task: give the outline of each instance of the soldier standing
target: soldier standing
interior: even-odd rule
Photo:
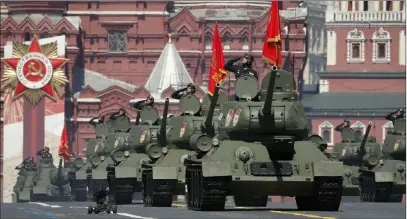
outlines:
[[[196,85],[192,83],[189,83],[186,88],[179,89],[172,94],[171,97],[171,98],[176,99],[181,99],[184,95],[188,95],[189,94],[191,95],[195,94],[196,90]],[[186,93],[183,93],[184,92]]]
[[[344,122],[339,125],[335,128],[336,131],[341,132],[343,129],[351,127],[350,126],[350,121],[347,119],[345,119]]]
[[[258,81],[258,75],[257,71],[252,68],[252,64],[254,59],[253,56],[249,55],[250,54],[246,54],[242,57],[240,57],[229,60],[224,66],[224,69],[235,74],[236,79],[237,78],[244,75],[249,75],[254,76]],[[238,61],[241,60],[241,64],[237,65],[233,64]]]
[[[136,110],[141,110],[146,106],[154,106],[154,98],[152,96],[148,96],[145,100],[137,101],[137,102],[133,104],[133,108],[138,109]]]

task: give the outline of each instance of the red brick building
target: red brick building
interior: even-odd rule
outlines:
[[[370,135],[375,136],[380,143],[384,140],[386,131],[392,128],[392,124],[384,119],[386,114],[406,106],[405,94],[406,90],[405,83],[406,71],[406,36],[405,30],[406,26],[404,1],[360,1],[334,1],[327,3],[326,21],[327,37],[327,66],[326,71],[318,72],[319,80],[319,86],[307,85],[307,89],[305,101],[312,124],[312,131],[324,137],[331,146],[341,141],[340,134],[334,131],[335,126],[339,125],[346,118],[351,119],[351,124],[360,134],[364,133],[369,121],[374,122]]]

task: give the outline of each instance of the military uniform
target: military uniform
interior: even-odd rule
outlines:
[[[154,98],[151,96],[150,96],[145,100],[137,101],[137,102],[133,104],[133,108],[138,109],[136,110],[141,110],[146,106],[154,106]],[[146,104],[148,98],[149,100],[150,98],[151,102],[147,104],[147,102]]]
[[[335,128],[336,131],[341,132],[343,129],[351,127],[350,126],[350,121],[346,119],[345,118],[344,122],[337,126]],[[343,124],[348,123],[345,125]]]
[[[396,119],[403,118],[404,118],[404,114],[405,114],[403,109],[399,109],[399,110],[389,113],[385,118],[385,119],[393,122],[394,123]],[[400,112],[400,113],[398,116],[397,113]]]
[[[258,74],[256,70],[255,70],[251,67],[251,63],[238,65],[235,65],[233,64],[241,59],[241,57],[237,57],[239,58],[232,59],[225,63],[227,64],[224,65],[224,69],[230,72],[234,73],[235,77],[237,78],[241,76],[247,75],[251,75],[249,74],[252,73],[254,77],[258,80]]]

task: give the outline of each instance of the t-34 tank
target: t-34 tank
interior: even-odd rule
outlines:
[[[157,135],[159,127],[158,123],[160,121],[157,108],[153,106],[146,106],[138,113],[136,125],[131,126],[130,132],[123,135],[118,147],[117,147],[111,152],[111,156],[114,163],[107,167],[108,175],[108,180],[112,197],[116,204],[132,204],[132,194],[141,190],[141,164],[144,159],[149,159],[145,152],[145,148],[149,143],[157,141]]]
[[[373,137],[369,137],[369,133],[372,125],[370,122],[362,139],[358,138],[356,135],[356,131],[349,127],[345,128],[341,131],[342,140],[340,143],[336,144],[331,154],[331,160],[337,160],[343,162],[344,166],[343,177],[344,177],[343,182],[344,196],[359,196],[359,181],[360,175],[359,173],[360,167],[364,165],[369,166],[373,166],[377,165],[382,156],[381,148],[380,144],[376,143],[376,139]],[[363,195],[360,194],[362,200]]]
[[[26,158],[19,166],[14,169],[19,170],[17,180],[15,185],[13,189],[12,200],[13,203],[28,202],[32,201],[31,200],[33,184],[34,177],[36,176],[37,172],[37,168],[33,158]]]
[[[108,124],[100,123],[96,125],[95,129],[96,133],[96,139],[91,139],[88,141],[85,154],[87,159],[86,160],[78,156],[73,157],[71,164],[71,169],[69,173],[70,184],[71,188],[71,196],[73,201],[85,201],[88,199],[87,196],[87,170],[92,168],[92,164],[88,161],[92,155],[96,154],[96,151],[99,150],[100,146],[103,146],[105,140],[108,134]]]
[[[382,147],[382,151],[384,159],[379,160],[376,165],[367,166],[369,165],[362,166],[360,172],[361,172],[360,181],[361,197],[364,201],[381,202],[402,202],[402,196],[405,192],[405,179],[406,175],[405,168],[405,157],[406,149],[405,147],[406,137],[405,133],[406,127],[405,119],[400,118],[395,120],[394,125],[394,131],[388,133]]]
[[[156,148],[157,153],[155,157],[150,156],[150,161],[143,164],[143,185],[144,205],[147,207],[171,207],[174,195],[185,194],[185,167],[182,162],[187,156],[202,151],[206,153],[212,148],[212,138],[216,132],[217,123],[213,121],[216,107],[221,105],[220,101],[227,101],[227,95],[223,91],[219,99],[219,83],[214,93],[215,95],[207,100],[212,101],[203,103],[211,103],[209,107],[206,107],[205,117],[195,115],[201,108],[201,104],[198,98],[193,95],[187,95],[181,98],[179,103],[179,107],[182,113],[181,116],[172,117],[168,124],[168,129],[166,130],[166,121],[164,118],[161,125],[160,134],[160,142],[151,146]],[[165,103],[165,109],[168,110],[168,99]],[[162,148],[161,146],[167,146]]]
[[[57,169],[53,164],[53,160],[51,154],[48,152],[44,152],[39,160],[39,164],[37,174],[34,178],[33,183],[34,184],[32,196],[32,201],[48,202],[51,201],[71,201],[71,191],[69,183],[69,179],[68,175],[69,169],[62,166],[62,158],[60,158],[59,164]]]
[[[109,133],[106,138],[101,142],[100,146],[96,145],[95,148],[95,154],[91,155],[88,161],[91,165],[90,164],[91,168],[87,169],[87,175],[88,197],[88,201],[92,200],[94,192],[101,188],[103,186],[108,186],[107,173],[107,167],[115,162],[112,160],[111,153],[120,143],[120,141],[125,141],[125,135],[129,132],[131,128],[131,124],[129,118],[126,116],[120,116],[115,119],[106,121],[109,128]]]
[[[304,210],[337,211],[341,202],[342,190],[342,175],[343,167],[342,163],[330,161],[313,141],[308,140],[308,122],[302,105],[297,99],[294,77],[286,71],[278,71],[274,66],[272,70],[263,80],[260,95],[261,101],[254,101],[260,90],[257,80],[250,76],[243,76],[238,78],[235,85],[236,95],[240,100],[223,103],[222,117],[219,126],[219,136],[212,141],[214,146],[206,155],[190,156],[183,161],[186,166],[187,204],[189,209],[198,210],[220,210],[224,209],[226,195],[234,196],[236,205],[245,206],[266,206],[268,195],[287,196],[295,196],[298,208]]]

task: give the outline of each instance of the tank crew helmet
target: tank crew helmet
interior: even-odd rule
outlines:
[[[244,58],[243,63],[244,64],[250,66],[252,65],[254,58],[253,56],[246,53],[243,58]]]
[[[44,146],[45,152],[49,152],[50,151],[49,147],[45,146],[45,148]]]
[[[126,113],[126,112],[125,108],[121,107],[119,110],[119,114],[121,115],[125,115]]]
[[[196,85],[192,83],[189,83],[187,86],[187,93],[193,93],[191,94],[195,93],[196,89]]]
[[[344,119],[344,125],[345,123],[348,127],[350,124],[350,123],[349,119]]]
[[[150,97],[149,95],[146,99],[146,103],[147,105],[151,105],[154,104],[154,97],[150,95]]]

